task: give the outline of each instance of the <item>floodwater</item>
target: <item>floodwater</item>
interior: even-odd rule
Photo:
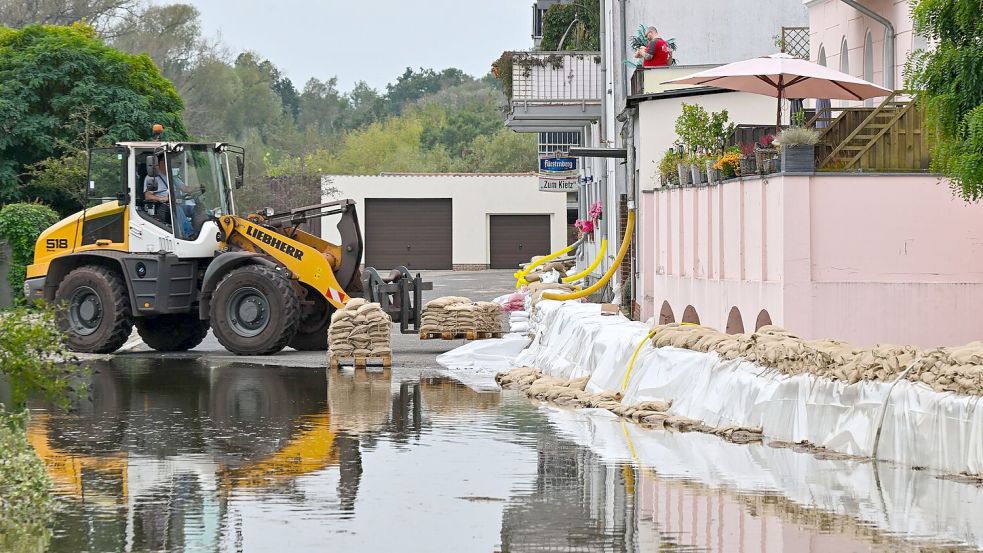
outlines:
[[[94,365],[91,398],[76,413],[55,413],[34,405],[28,436],[46,463],[59,500],[50,551],[595,551],[716,551],[767,552],[975,550],[983,540],[983,491],[978,487],[942,480],[924,472],[859,462],[823,461],[812,455],[763,445],[737,446],[711,436],[645,430],[598,412],[561,410],[537,404],[514,392],[479,393],[433,371],[358,372],[211,364],[207,361],[129,359]]]

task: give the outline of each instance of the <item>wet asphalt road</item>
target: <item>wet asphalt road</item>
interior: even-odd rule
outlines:
[[[218,361],[235,361],[269,366],[322,367],[326,364],[326,352],[299,352],[288,348],[272,356],[239,357],[225,350],[210,332],[204,341],[192,351],[177,353],[158,353],[141,342],[135,331],[121,352],[111,355],[81,355],[81,359],[96,360],[106,360],[116,357],[146,357],[176,359],[193,358],[205,358]],[[464,296],[476,301],[487,301],[513,290],[515,281],[512,275],[513,271],[501,270],[488,270],[475,272],[421,271],[424,280],[434,282],[434,290],[424,292],[424,303],[434,298],[448,296]],[[393,366],[412,368],[432,368],[436,356],[465,343],[464,341],[420,340],[417,334],[401,335],[398,327],[393,324]]]

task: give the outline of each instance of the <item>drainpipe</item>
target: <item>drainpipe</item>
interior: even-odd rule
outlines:
[[[884,87],[895,91],[895,72],[896,40],[896,32],[892,23],[886,18],[882,16],[855,0],[842,0],[840,1],[850,6],[864,15],[876,21],[884,26],[886,30],[886,40],[888,43],[885,53],[885,68]]]
[[[627,0],[620,0],[621,5],[620,12],[620,26],[621,30],[620,43],[618,49],[615,51],[620,54],[624,52],[627,44],[626,23],[626,16]],[[622,74],[622,85],[623,97],[626,101],[630,87],[629,74],[627,68],[627,64],[621,62],[620,66]]]
[[[599,3],[601,8],[600,19],[599,39],[601,50],[601,85],[600,90],[602,103],[601,108],[602,114],[598,124],[598,145],[604,147],[607,143],[606,125],[604,118],[608,101],[607,86],[607,55],[606,7],[607,1],[603,0]],[[598,179],[598,193],[603,204],[607,204],[607,160],[601,159],[595,159],[595,163],[599,160],[604,170],[594,172],[602,177]],[[607,238],[607,223],[601,224],[601,238]],[[604,268],[606,271],[606,255]]]

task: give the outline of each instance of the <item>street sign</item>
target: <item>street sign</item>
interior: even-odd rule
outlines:
[[[549,178],[540,176],[539,183],[539,190],[546,192],[562,192],[564,193],[577,191],[580,180],[578,176],[563,177],[557,178]]]
[[[578,158],[572,157],[554,157],[551,155],[545,155],[540,157],[539,164],[539,172],[542,177],[556,177],[577,175],[579,171],[578,164]]]

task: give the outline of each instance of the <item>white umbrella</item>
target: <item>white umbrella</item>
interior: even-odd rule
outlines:
[[[841,72],[782,53],[732,63],[673,80],[663,84],[686,84],[711,86],[724,89],[760,94],[777,98],[778,104],[776,129],[781,123],[781,99],[786,98],[818,98],[848,100],[859,100],[890,95],[893,91]]]

